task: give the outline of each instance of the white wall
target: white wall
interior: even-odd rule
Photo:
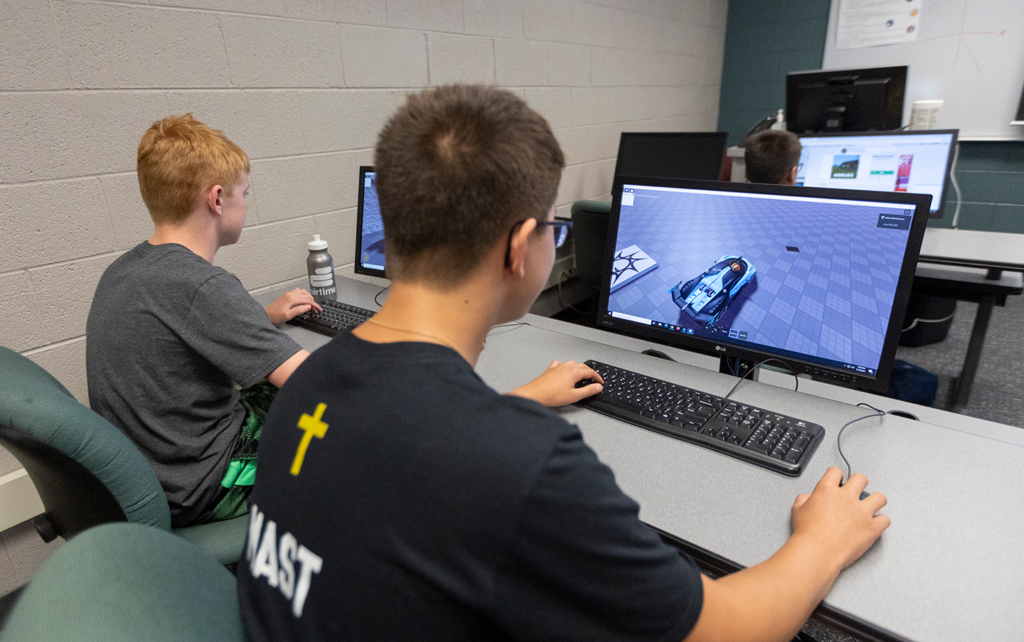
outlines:
[[[149,1],[0,0],[0,344],[29,355],[62,381],[80,400],[86,401],[83,329],[98,276],[115,257],[149,236],[152,227],[139,195],[134,171],[137,141],[153,120],[187,111],[236,140],[253,161],[249,224],[238,245],[221,250],[217,260],[253,291],[293,281],[304,275],[305,243],[315,232],[325,236],[338,266],[352,262],[358,164],[370,164],[376,132],[408,90],[456,81],[496,84],[513,89],[550,120],[568,159],[557,201],[564,216],[574,200],[607,194],[621,130],[711,131],[716,124],[728,0],[153,0]]]

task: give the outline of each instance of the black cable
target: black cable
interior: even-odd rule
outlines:
[[[385,292],[389,289],[390,289],[391,285],[389,283],[389,285],[380,290],[375,296],[374,299],[374,303],[380,307],[383,305],[378,301],[379,296]]]
[[[845,429],[850,425],[859,421],[870,418],[875,417],[885,416],[885,412],[870,405],[862,402],[857,404],[858,407],[864,407],[869,408],[875,411],[874,413],[857,418],[848,422],[842,426],[837,436],[837,446],[840,455],[846,465],[847,473],[844,482],[847,481],[852,473],[851,465],[843,453],[841,446],[841,437]]]
[[[723,399],[728,399],[735,391],[743,380],[752,373],[759,367],[764,364],[773,361],[785,367],[788,372],[793,375],[796,383],[795,384],[794,392],[798,391],[799,381],[797,374],[787,363],[779,359],[773,358],[767,358],[749,368],[747,372],[742,375],[730,391],[725,395]]]

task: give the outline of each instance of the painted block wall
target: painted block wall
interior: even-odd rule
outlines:
[[[960,145],[960,152],[955,172],[962,195],[961,209],[958,221],[958,228],[972,230],[1019,233],[1024,233],[1024,141],[962,141]],[[943,219],[928,222],[931,227],[951,227],[956,205],[956,194],[950,185],[946,198]]]
[[[102,272],[116,257],[151,235],[151,222],[138,194],[134,153],[144,129],[161,117],[190,111],[240,144],[252,161],[249,219],[239,244],[221,250],[216,260],[253,291],[303,282],[306,241],[319,232],[329,241],[337,266],[352,262],[358,165],[371,163],[376,132],[408,91],[456,81],[496,84],[514,90],[550,120],[569,162],[558,195],[559,214],[567,215],[572,201],[608,193],[620,132],[642,130],[712,131],[716,127],[728,1],[720,0],[163,0],[148,7],[143,1],[9,0],[0,3],[0,282],[0,344],[28,355],[55,375],[82,401],[86,401],[84,326],[93,291]]]
[[[729,132],[728,145],[737,145],[749,129],[763,118],[785,107],[785,79],[788,72],[820,69],[823,58],[830,0],[731,0],[729,6],[719,111],[718,130]]]

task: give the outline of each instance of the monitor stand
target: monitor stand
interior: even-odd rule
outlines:
[[[724,356],[720,356],[720,372],[726,374],[743,378],[744,377],[752,381],[758,382],[760,367],[756,365],[754,361]],[[755,370],[748,375],[751,369]],[[732,370],[735,364],[736,370]]]

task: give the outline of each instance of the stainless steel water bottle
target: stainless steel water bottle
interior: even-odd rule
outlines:
[[[327,250],[328,246],[327,242],[321,239],[318,233],[308,244],[309,254],[307,258],[307,266],[310,289],[315,301],[319,303],[329,300],[336,300],[336,286],[335,282],[333,260]]]

